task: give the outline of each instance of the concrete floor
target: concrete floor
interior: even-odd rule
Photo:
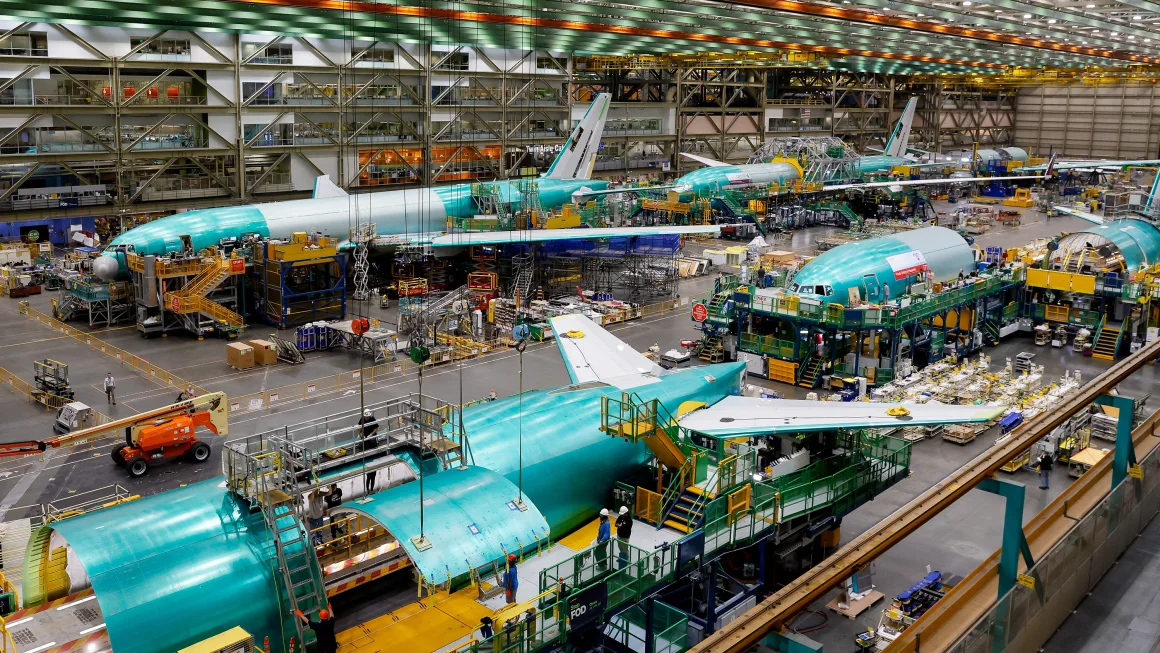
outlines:
[[[1125,653],[1155,653],[1160,650],[1160,519],[1155,518],[1050,639],[1040,650],[1046,653],[1103,653],[1110,650]]]
[[[112,360],[17,314],[17,301],[0,298],[0,365],[31,381],[32,361],[50,356],[68,364],[78,398],[115,417],[171,403],[176,394],[113,364]],[[113,440],[74,450],[54,450],[39,458],[0,461],[0,511],[7,511],[3,519],[19,518],[24,512],[11,508],[48,502],[66,495],[118,483],[136,493],[153,494],[220,474],[219,438],[213,438],[214,456],[205,466],[180,462],[154,468],[144,479],[131,480],[107,459]],[[875,563],[875,582],[888,597],[898,593],[924,574],[926,564],[949,573],[965,575],[999,545],[999,499],[976,491]],[[223,340],[198,341],[178,334],[165,339],[142,340],[132,326],[103,331],[100,337],[207,388],[237,395],[318,378],[358,368],[358,358],[343,351],[308,354],[304,366],[281,366],[238,372],[225,366]],[[845,518],[842,541],[848,541],[981,452],[995,439],[989,433],[963,447],[939,440],[916,444],[910,477]],[[501,396],[518,392],[519,355],[512,350],[465,363],[462,368],[441,367],[424,374],[424,392],[457,402],[462,382],[464,400],[484,396],[493,386]],[[337,392],[242,415],[230,422],[232,438],[359,406],[358,395]],[[610,331],[640,351],[658,342],[663,349],[675,347],[680,339],[698,335],[685,311],[616,326]],[[44,439],[49,435],[52,416],[8,392],[0,391],[1,441]],[[1071,354],[1070,349],[1035,348],[1027,337],[1015,336],[990,352],[996,363],[1023,350],[1034,350],[1050,376],[1079,367],[1088,379],[1109,364]],[[344,599],[342,613],[370,619],[410,600],[413,585],[393,579]],[[525,389],[557,387],[569,381],[554,343],[530,346],[523,355]],[[1084,226],[1082,221],[1061,218],[997,230],[978,238],[979,244],[1013,243]],[[810,635],[834,651],[849,648],[853,634],[876,622],[881,603],[856,623],[835,617],[826,629]],[[416,377],[410,374],[366,384],[368,396],[377,402],[417,391]],[[1063,469],[1058,468],[1052,491],[1028,490],[1027,517],[1039,511],[1067,480]],[[1157,370],[1148,367],[1124,384],[1124,393],[1141,397],[1156,382]],[[118,376],[118,406],[106,406],[99,383],[107,370]],[[816,228],[795,233],[790,247],[811,250],[813,239],[834,229]],[[682,295],[701,295],[712,282],[712,275],[681,284]],[[792,398],[805,391],[770,382],[770,386]],[[247,338],[261,338],[273,329],[260,325],[248,331]],[[32,306],[48,312],[49,296],[33,297]],[[1014,479],[1035,486],[1033,476],[1020,471]],[[394,320],[376,307],[367,310],[370,315]]]

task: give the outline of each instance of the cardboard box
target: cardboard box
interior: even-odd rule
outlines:
[[[254,355],[255,363],[259,365],[272,365],[277,363],[277,349],[275,344],[271,342],[263,340],[252,340],[247,342],[254,350]]]
[[[254,348],[247,344],[243,343],[232,343],[227,345],[227,364],[239,370],[252,368],[255,364],[255,359]]]

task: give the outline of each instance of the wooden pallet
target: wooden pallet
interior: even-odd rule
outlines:
[[[840,604],[841,597],[833,599],[825,605],[828,609],[838,614],[845,616],[853,621],[863,612],[871,607],[885,596],[882,592],[876,590],[872,590],[865,596],[859,600],[851,602],[843,607]]]
[[[958,444],[966,444],[975,439],[977,435],[973,427],[966,425],[959,425],[949,425],[944,428],[943,439]]]

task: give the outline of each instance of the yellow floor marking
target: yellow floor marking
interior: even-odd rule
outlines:
[[[599,528],[599,517],[590,523],[577,529],[560,540],[556,543],[565,546],[575,551],[579,551],[590,546],[597,536]]]
[[[346,652],[371,653],[424,653],[444,647],[470,634],[478,628],[480,617],[493,614],[491,610],[476,602],[477,590],[470,586],[449,596],[442,594],[427,598],[339,633],[337,637],[341,650]]]

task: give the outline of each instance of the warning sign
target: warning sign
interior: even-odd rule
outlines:
[[[1133,478],[1139,479],[1143,479],[1143,468],[1139,465],[1130,465],[1127,471],[1128,475]]]
[[[171,309],[174,313],[180,312],[180,298],[177,296],[171,296]]]
[[[708,310],[705,304],[701,303],[695,303],[692,308],[692,316],[694,321],[701,322],[707,321],[708,316]]]
[[[920,251],[912,250],[911,251],[887,257],[886,260],[890,266],[894,274],[895,279],[899,280],[914,276],[918,274],[929,270],[927,262],[924,256]]]
[[[306,386],[306,390],[307,394],[316,392],[317,388],[315,384],[309,384]]]
[[[1021,585],[1030,589],[1035,589],[1035,578],[1024,574],[1019,574],[1017,578],[1017,582]]]

